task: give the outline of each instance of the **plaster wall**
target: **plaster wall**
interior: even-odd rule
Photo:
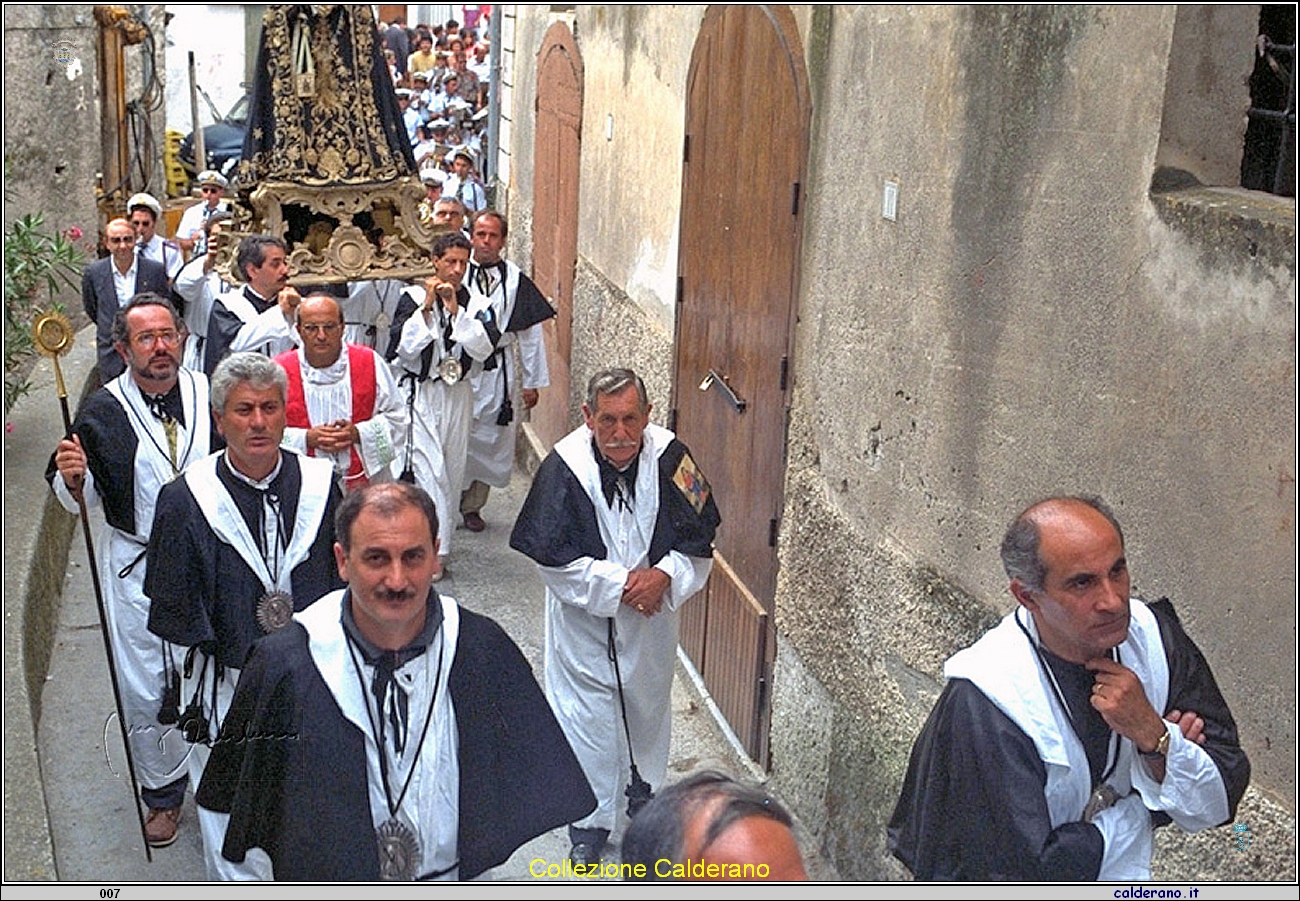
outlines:
[[[1100,493],[1124,525],[1136,594],[1169,595],[1218,676],[1256,770],[1243,812],[1256,836],[1251,855],[1233,854],[1229,829],[1188,840],[1165,829],[1157,871],[1180,878],[1294,879],[1295,733],[1286,711],[1295,707],[1295,204],[1240,192],[1148,194],[1159,148],[1206,136],[1203,172],[1223,171],[1230,141],[1169,97],[1182,10],[1169,7],[816,7],[798,12],[813,106],[777,615],[778,649],[773,693],[772,781],[849,879],[905,876],[885,854],[884,833],[913,741],[938,693],[941,663],[1011,609],[997,550],[1006,523],[1027,503],[1048,492]],[[574,316],[574,384],[600,366],[632,361],[665,393],[671,381],[672,299],[686,74],[703,9],[576,8],[573,26],[586,68],[578,274]],[[520,70],[516,92],[514,213],[528,210],[534,83]],[[1253,6],[1190,20],[1212,63],[1230,34],[1249,34],[1259,16]],[[1227,106],[1240,84],[1212,65],[1201,95]],[[520,56],[536,52],[546,22],[520,11]],[[880,216],[885,182],[899,186],[897,219]],[[631,117],[638,125],[635,144],[622,126]]]
[[[670,394],[686,77],[703,7],[585,6],[561,13],[517,7],[511,113],[510,248],[516,262],[529,260],[537,86],[536,57],[547,28],[556,19],[566,22],[574,34],[585,68],[579,208],[578,258],[574,291],[572,406],[576,407],[589,376],[608,366],[632,366],[643,376],[655,407],[653,419],[665,422]]]
[[[97,62],[96,29],[91,6],[5,4],[4,9],[4,61],[6,100],[4,107],[4,153],[9,169],[5,182],[4,220],[7,225],[24,214],[40,211],[50,232],[79,226],[92,243],[97,235],[97,218],[93,188],[101,164],[100,105],[96,82]],[[57,50],[67,48],[71,59],[65,63],[55,58]]]
[[[507,239],[506,256],[527,272],[531,271],[532,233],[535,159],[536,107],[538,80],[538,56],[546,30],[557,18],[572,27],[572,14],[541,15],[530,7],[502,6],[499,13],[502,17],[503,84],[509,83],[508,90],[504,90],[501,105],[502,126],[499,165],[504,200],[502,204],[507,210],[511,226]]]
[[[580,9],[576,32],[586,68],[580,199],[579,254],[618,286],[670,336],[673,331],[686,81],[692,47],[705,7],[609,6]]]
[[[1206,185],[1236,186],[1241,182],[1241,156],[1247,121],[1243,111],[1250,101],[1248,83],[1255,61],[1255,39],[1259,29],[1259,6],[1185,5],[1177,7],[1165,94],[1162,132],[1156,165],[1181,170]]]

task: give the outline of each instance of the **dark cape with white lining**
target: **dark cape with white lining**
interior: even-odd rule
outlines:
[[[263,634],[256,622],[256,605],[267,589],[237,550],[217,537],[183,477],[166,484],[159,495],[147,558],[145,593],[150,599],[149,630],[172,643],[187,647],[199,645],[216,654],[219,664],[240,669],[254,641]],[[309,555],[291,572],[293,609],[300,611],[331,591],[343,587],[333,555],[335,511],[342,498],[337,485],[332,485]],[[302,480],[297,453],[283,451],[279,490],[286,523],[294,523]],[[251,491],[230,474],[224,458],[217,463],[217,473],[238,504],[241,491]]]
[[[510,545],[542,566],[557,567],[566,565],[582,557],[606,559],[607,553],[592,500],[565,461],[553,450],[540,466],[511,534]],[[659,508],[648,556],[649,565],[653,566],[672,550],[693,557],[711,557],[714,537],[721,519],[711,491],[699,512],[674,482],[674,475],[689,449],[674,437],[658,460],[660,480]]]
[[[901,795],[887,828],[890,850],[921,881],[1093,881],[1098,878],[1104,849],[1101,832],[1089,822],[1068,822],[1053,830],[1044,794],[1047,771],[1031,738],[967,679],[953,679],[948,682],[915,744]],[[1250,764],[1239,744],[1236,725],[1206,660],[1181,626],[1170,601],[1164,599],[1148,605],[1156,618],[1169,666],[1168,710],[1194,711],[1204,719],[1205,749],[1221,774],[1233,816],[1249,780]],[[1071,709],[1087,709],[1091,678],[1077,690],[1061,684]],[[1170,823],[1166,814],[1151,812],[1153,826]]]
[[[248,661],[197,795],[199,805],[232,814],[222,854],[240,862],[249,848],[262,847],[272,859],[276,881],[376,881],[379,875],[378,852],[368,793],[365,736],[344,716],[311,657],[306,630],[296,622],[257,643]],[[460,607],[460,633],[449,682],[459,740],[459,877],[466,881],[506,861],[519,846],[544,832],[587,815],[595,806],[595,797],[518,647],[494,621]]]

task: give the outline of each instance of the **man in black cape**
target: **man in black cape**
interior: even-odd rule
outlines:
[[[400,482],[372,485],[348,495],[339,509],[335,559],[350,588],[323,597],[286,629],[258,643],[242,678],[198,795],[199,804],[231,814],[223,854],[237,862],[254,846],[270,854],[276,880],[470,879],[505,861],[522,843],[592,809],[595,799],[521,652],[496,623],[438,595],[431,584],[438,567],[436,510],[428,494],[416,486]]]

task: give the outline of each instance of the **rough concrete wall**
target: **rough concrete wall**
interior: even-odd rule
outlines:
[[[586,386],[592,375],[605,368],[620,366],[633,368],[644,380],[652,406],[652,421],[664,425],[670,405],[672,378],[672,336],[622,289],[607,278],[586,259],[579,257],[574,288],[575,304],[573,318],[572,377],[570,389],[570,410],[577,410],[584,401]]]
[[[632,365],[645,379],[655,406],[654,420],[664,422],[670,396],[686,74],[703,7],[580,7],[562,18],[570,24],[585,64],[577,278],[575,282],[571,403],[577,407],[589,376],[603,367]],[[546,29],[556,17],[543,9],[519,7],[515,28],[517,60],[513,103],[510,249],[517,261],[529,259],[537,55]]]
[[[1005,523],[1034,496],[1061,491],[1100,492],[1124,521],[1136,592],[1171,596],[1216,672],[1256,765],[1256,784],[1273,798],[1270,842],[1278,852],[1259,865],[1218,872],[1233,878],[1280,878],[1294,852],[1294,730],[1277,712],[1294,707],[1295,268],[1293,255],[1221,243],[1211,228],[1170,225],[1145,193],[1155,162],[1174,9],[1129,7],[837,8],[814,14],[808,41],[814,124],[778,612],[779,650],[773,733],[774,777],[850,879],[894,875],[883,859],[884,831],[912,742],[938,688],[939,664],[1010,605],[996,551]],[[880,218],[884,182],[900,185],[898,221]],[[904,64],[921,67],[917,78],[897,78]]]
[[[1254,64],[1254,45],[1259,23],[1259,6],[1179,5],[1175,19],[1162,114],[1162,132],[1156,164],[1184,171],[1205,185],[1238,186],[1241,182],[1241,159],[1250,98],[1248,83]]]
[[[145,22],[153,36],[152,61],[145,43],[125,48],[124,57],[127,74],[127,99],[149,104],[148,119],[152,142],[145,145],[145,164],[149,173],[147,190],[161,200],[167,195],[167,184],[163,158],[165,149],[167,69],[166,7],[160,3],[133,7],[137,16],[147,15]],[[148,85],[149,78],[156,79],[156,84]]]
[[[939,690],[940,664],[1010,608],[996,549],[1007,520],[1035,496],[1062,491],[1099,492],[1124,521],[1136,592],[1170,596],[1219,677],[1256,767],[1255,785],[1239,815],[1255,836],[1250,855],[1236,853],[1225,829],[1189,841],[1164,829],[1156,872],[1182,878],[1276,879],[1294,877],[1294,726],[1284,714],[1295,706],[1295,281],[1293,204],[1269,226],[1259,203],[1234,212],[1225,197],[1148,196],[1162,135],[1175,7],[818,7],[799,15],[814,105],[777,616],[778,646],[773,705],[773,781],[850,879],[904,876],[884,852],[884,829],[915,737]],[[671,376],[671,275],[675,273],[685,72],[702,11],[577,8],[574,29],[586,65],[580,242],[574,325],[574,381],[634,353],[657,398],[666,398]],[[531,85],[520,68],[515,162],[532,153]],[[546,24],[521,11],[521,52],[535,52]],[[880,218],[884,182],[900,185],[898,221]],[[512,212],[517,223],[531,190],[518,164]],[[634,145],[622,126],[639,124]]]
[[[673,332],[686,82],[691,54],[704,7],[612,6],[580,8],[575,31],[586,67],[580,208],[579,254],[650,316],[670,339]],[[577,304],[585,299],[575,293]]]
[[[99,132],[100,102],[97,95],[95,26],[91,6],[4,5],[4,67],[5,71],[4,152],[11,169],[5,184],[5,225],[24,214],[41,211],[52,232],[78,226],[93,240],[98,229],[93,190],[101,159]],[[56,52],[65,47],[72,58],[66,63],[56,60]]]
[[[537,58],[545,32],[554,18],[538,11],[533,7],[503,7],[503,51],[508,50],[510,89],[508,98],[502,97],[502,119],[509,121],[508,129],[503,122],[501,141],[503,153],[509,153],[509,165],[502,167],[510,227],[505,254],[526,272],[531,271],[534,153],[538,75]],[[563,20],[571,23],[571,16],[561,16]]]

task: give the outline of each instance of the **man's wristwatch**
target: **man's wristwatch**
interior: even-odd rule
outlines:
[[[1141,756],[1151,760],[1167,758],[1170,741],[1170,733],[1166,730],[1161,735],[1153,751],[1141,751]]]

